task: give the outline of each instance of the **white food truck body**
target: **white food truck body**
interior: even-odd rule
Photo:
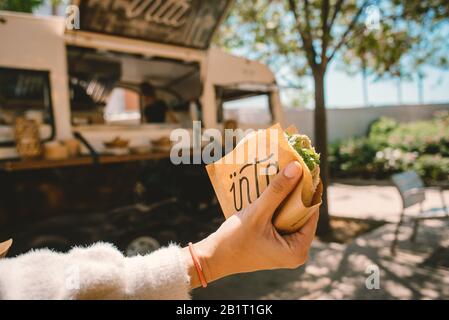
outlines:
[[[237,121],[241,128],[260,128],[283,120],[279,94],[273,73],[263,64],[228,54],[216,48],[209,48],[210,36],[207,44],[199,48],[156,42],[97,32],[81,30],[67,30],[65,18],[58,17],[44,17],[0,11],[0,70],[26,70],[47,72],[49,81],[52,121],[41,126],[40,131],[42,140],[64,140],[72,137],[74,131],[80,132],[99,154],[104,151],[104,142],[119,137],[130,141],[131,146],[149,144],[151,140],[169,136],[171,131],[181,125],[165,123],[144,123],[139,119],[137,124],[131,125],[119,121],[106,123],[75,123],[74,112],[71,103],[70,77],[71,61],[77,61],[77,57],[90,57],[86,61],[87,66],[95,66],[91,61],[107,61],[109,56],[114,63],[120,63],[117,81],[120,87],[135,86],[147,80],[153,83],[154,74],[158,72],[174,77],[160,80],[172,83],[183,100],[197,100],[201,105],[201,119],[204,129],[211,128],[223,129],[224,119],[219,117],[219,99],[217,93],[220,88],[229,93],[230,100],[238,96],[238,92],[243,92],[249,97],[258,93],[265,93],[268,99],[270,116],[264,123],[251,123],[252,116],[244,123]],[[19,157],[13,144],[14,138],[12,123],[0,123],[0,160]],[[194,69],[192,76],[200,87],[190,88],[189,81],[175,73],[188,68]],[[140,103],[138,112],[142,118],[142,107]],[[185,83],[176,84],[177,80]],[[0,99],[0,114],[2,109]]]

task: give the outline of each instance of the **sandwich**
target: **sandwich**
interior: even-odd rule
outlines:
[[[313,209],[321,204],[322,185],[320,178],[320,155],[312,145],[310,138],[306,135],[300,134],[294,126],[285,129],[284,136],[288,146],[284,150],[286,154],[290,154],[289,159],[294,159],[300,163],[303,170],[302,177],[297,186],[278,209],[273,218],[273,223],[277,230],[283,233],[291,233],[297,231],[308,219],[314,211]]]
[[[295,127],[291,126],[284,131],[280,125],[276,124],[266,130],[259,130],[248,135],[238,143],[234,150],[228,153],[221,159],[206,166],[208,173],[226,219],[237,212],[241,211],[247,206],[255,201],[269,184],[274,175],[293,161],[298,161],[302,167],[302,176],[296,186],[277,209],[273,216],[273,223],[276,229],[282,234],[294,233],[301,228],[321,204],[322,188],[320,177],[320,156],[315,150],[307,136],[299,133]],[[246,155],[243,163],[235,162],[239,154]],[[272,152],[272,146],[276,146],[277,153]],[[266,157],[270,153],[276,157]],[[259,151],[265,147],[265,152]],[[273,167],[278,170],[272,170],[267,174]]]
[[[317,153],[312,145],[309,137],[305,135],[295,133],[291,135],[286,132],[285,134],[289,144],[298,154],[302,159],[304,164],[302,169],[307,169],[310,173],[312,177],[312,195],[315,191],[320,181],[320,166],[319,168],[320,160],[320,154]]]

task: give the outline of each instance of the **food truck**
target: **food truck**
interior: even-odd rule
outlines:
[[[150,0],[135,1],[117,0],[82,0],[72,2],[67,11],[67,17],[47,17],[0,11],[0,190],[4,196],[0,205],[0,225],[13,225],[19,229],[24,221],[41,222],[43,217],[60,216],[61,212],[108,210],[133,200],[125,190],[138,190],[142,171],[134,168],[136,164],[162,161],[168,157],[170,144],[166,143],[173,129],[180,128],[191,130],[193,121],[201,121],[202,130],[213,128],[223,130],[228,123],[240,128],[261,128],[277,122],[283,122],[279,93],[273,73],[263,64],[230,54],[210,46],[216,30],[232,4],[230,0],[170,0],[166,1]],[[25,157],[18,152],[17,118],[31,119],[37,126],[39,141],[46,148],[39,157]],[[148,83],[176,120],[155,122],[147,116],[144,96],[142,90],[143,85]],[[59,143],[75,140],[79,141],[80,149],[78,153],[57,153]],[[153,168],[152,173],[161,172]]]

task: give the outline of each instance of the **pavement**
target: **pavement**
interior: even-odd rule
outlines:
[[[415,243],[409,241],[412,230],[412,224],[406,221],[400,231],[396,256],[392,255],[389,248],[393,237],[395,223],[388,223],[368,233],[361,235],[348,244],[326,243],[315,240],[310,251],[310,258],[306,265],[294,270],[276,270],[237,275],[223,279],[211,284],[205,289],[194,290],[193,299],[449,299],[449,219],[444,220],[428,220],[421,223]],[[400,198],[394,188],[386,186],[362,186],[334,185],[329,189],[330,207],[331,214],[350,218],[384,220],[390,222],[397,221],[401,207]],[[430,190],[424,207],[440,206],[438,193]],[[447,191],[444,196],[448,199]]]
[[[334,184],[329,187],[329,210],[331,215],[339,217],[380,220],[391,222],[398,222],[402,207],[402,203],[400,195],[394,186],[379,186],[375,185],[361,186],[357,186],[342,184]],[[433,189],[426,189],[426,199],[423,204],[424,210],[436,207],[441,207],[442,205],[440,192]],[[411,214],[415,214],[419,212],[419,206],[408,208],[407,213]],[[445,201],[449,206],[449,190],[445,190],[443,194]]]

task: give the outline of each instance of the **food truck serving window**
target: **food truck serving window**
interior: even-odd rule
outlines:
[[[218,117],[218,122],[225,122],[231,120],[236,121],[240,124],[250,124],[267,125],[272,123],[273,119],[271,103],[271,91],[257,91],[237,89],[235,88],[217,87],[216,89],[217,105],[219,105],[217,119]]]
[[[17,117],[26,117],[34,120],[40,125],[41,139],[45,140],[50,139],[54,133],[54,123],[52,114],[51,91],[49,77],[49,72],[21,69],[4,68],[0,67],[0,144],[11,144],[14,139],[12,128]]]
[[[114,123],[122,121],[124,122],[126,121],[132,124],[139,124],[141,121],[141,98],[139,93],[135,90],[129,88],[123,87],[115,87],[111,92],[107,103],[104,112],[104,116],[106,123]]]
[[[68,55],[69,81],[72,122],[75,125],[101,125],[106,124],[135,125],[153,123],[150,115],[159,106],[161,101],[166,107],[166,115],[165,120],[175,119],[184,126],[191,125],[189,117],[189,103],[198,99],[201,93],[202,85],[200,77],[200,67],[198,63],[193,61],[183,61],[154,56],[149,57],[135,54],[91,49],[69,46],[67,51]],[[149,87],[154,99],[153,103],[145,98],[142,86]],[[148,108],[153,105],[153,110]]]

